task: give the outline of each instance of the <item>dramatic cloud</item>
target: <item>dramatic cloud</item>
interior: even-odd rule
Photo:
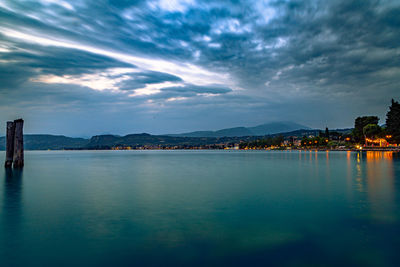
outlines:
[[[233,1],[170,0],[144,1],[89,0],[75,1],[50,0],[30,1],[6,1],[0,3],[0,130],[4,132],[4,121],[19,116],[27,118],[27,130],[31,132],[63,133],[73,135],[87,135],[111,132],[120,134],[138,132],[164,133],[249,125],[279,120],[292,120],[314,127],[347,127],[352,125],[355,116],[373,114],[380,116],[382,123],[391,98],[400,98],[400,68],[400,5],[398,1],[381,0],[285,1],[275,0]]]

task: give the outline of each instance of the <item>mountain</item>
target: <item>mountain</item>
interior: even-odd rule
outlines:
[[[120,146],[125,147],[129,146],[133,148],[148,146],[152,147],[156,146],[172,146],[195,147],[207,145],[211,145],[231,143],[239,143],[241,140],[246,141],[251,141],[256,139],[258,137],[181,137],[161,135],[152,135],[145,133],[140,134],[130,134],[125,136],[111,135],[97,135],[89,139],[79,138],[74,138],[63,136],[48,135],[40,134],[30,134],[24,135],[24,150],[52,150],[75,149],[109,149]],[[0,150],[5,150],[5,136],[0,137]]]
[[[248,128],[244,127],[236,127],[234,128],[229,128],[216,131],[197,131],[188,133],[178,134],[171,134],[167,136],[184,137],[233,137],[250,136],[254,136],[253,132],[251,132]]]
[[[88,139],[80,138],[76,138],[68,137],[60,135],[35,134],[34,134],[25,134],[24,137],[24,150],[46,150],[50,149],[53,150],[70,149],[74,149],[84,147],[89,141]],[[0,150],[5,150],[5,137],[0,137]]]
[[[253,131],[253,135],[266,135],[293,131],[302,129],[306,130],[310,130],[312,128],[293,122],[272,122],[248,128],[252,133]]]
[[[229,137],[252,136],[262,136],[280,133],[293,131],[302,129],[307,130],[312,129],[308,127],[297,123],[291,122],[270,122],[272,123],[267,123],[253,127],[241,127],[229,128],[216,131],[198,131],[179,134],[172,134],[168,136],[185,137]]]
[[[324,131],[323,130],[315,129],[299,129],[301,130],[297,130],[289,132],[282,132],[274,134],[268,135],[271,137],[277,136],[281,135],[286,138],[290,137],[294,137],[301,138],[304,136],[308,136],[312,135],[314,136],[318,136],[320,132],[324,133]],[[341,129],[331,129],[329,130],[331,134],[335,133],[339,133],[344,135],[349,134],[352,132],[353,128],[345,128]]]
[[[299,137],[312,135],[317,136],[321,130],[315,129],[302,129],[293,131],[259,135],[250,135],[256,133],[264,133],[273,127],[268,128],[268,124],[258,126],[249,128],[241,127],[226,129],[214,132],[212,131],[194,132],[190,134],[204,136],[206,137],[198,137],[194,136],[190,137],[184,136],[160,135],[151,135],[146,133],[138,134],[130,134],[125,136],[111,135],[97,135],[89,139],[81,138],[74,138],[62,136],[39,134],[30,134],[24,135],[24,148],[27,150],[43,150],[82,149],[109,149],[120,146],[136,148],[146,146],[153,147],[164,146],[168,147],[177,146],[186,148],[203,146],[214,147],[219,144],[236,144],[242,141],[247,142],[262,138],[266,135],[272,137],[279,135],[283,135],[284,137],[295,136]],[[331,130],[331,132],[339,132],[343,134],[349,134],[352,129],[339,129]],[[0,150],[5,150],[5,136],[0,137]],[[282,130],[281,125],[277,124],[273,124],[275,131]],[[210,135],[220,135],[216,137],[214,137]],[[231,134],[236,136],[225,136]]]

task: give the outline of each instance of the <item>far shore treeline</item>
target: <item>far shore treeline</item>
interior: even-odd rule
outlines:
[[[132,134],[124,136],[110,135],[102,135],[94,136],[90,139],[51,135],[24,135],[24,146],[26,150],[120,150],[143,149],[336,149],[340,150],[349,149],[372,149],[377,148],[398,150],[400,147],[400,103],[392,99],[391,104],[387,113],[385,124],[379,125],[379,118],[376,116],[360,116],[355,119],[354,128],[350,129],[322,130],[314,129],[301,129],[293,131],[267,135],[263,136],[195,137],[168,135]],[[0,136],[0,150],[5,150],[5,138]]]

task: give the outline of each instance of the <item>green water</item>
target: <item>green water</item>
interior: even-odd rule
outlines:
[[[241,151],[50,151],[46,152],[26,152],[25,159],[26,165],[22,172],[0,170],[0,266],[267,266],[296,266],[303,265],[328,266],[400,266],[400,156],[394,153],[372,152],[358,154],[354,152]],[[5,158],[1,151],[0,158]]]

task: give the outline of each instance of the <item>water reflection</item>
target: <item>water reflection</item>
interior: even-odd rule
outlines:
[[[352,191],[353,178],[352,173],[353,175],[353,167],[352,169],[353,164],[352,157],[352,153],[351,151],[347,151],[346,154],[346,159],[347,167],[346,178],[347,194],[347,198],[350,200],[354,199],[353,198],[353,189]]]
[[[0,217],[3,222],[3,241],[7,242],[14,239],[18,233],[20,228],[22,213],[22,185],[23,173],[22,169],[5,169],[4,183],[3,202],[3,211]]]
[[[22,180],[23,170],[21,169],[15,169],[7,168],[6,170],[5,168],[4,191],[4,199],[5,205],[3,206],[7,209],[9,208],[13,209],[18,206],[21,201],[22,184]]]
[[[393,152],[388,152],[368,151],[366,154],[366,175],[368,190],[368,198],[371,205],[371,216],[375,219],[386,222],[391,222],[395,220],[395,203],[394,180],[393,157]]]
[[[364,192],[363,176],[362,169],[361,161],[362,157],[362,153],[361,152],[357,152],[356,155],[356,180],[356,185],[357,191],[362,192]]]
[[[328,180],[329,181],[331,177],[330,163],[329,160],[330,160],[329,155],[330,157],[329,153],[330,153],[328,149],[325,153],[326,155],[326,173],[325,175]]]
[[[366,206],[361,205],[360,208],[368,207],[368,211],[369,217],[377,221],[390,223],[396,221],[395,188],[395,174],[393,164],[393,160],[397,154],[393,152],[371,151],[366,152],[357,152],[355,155],[355,186],[355,190],[361,194],[362,203],[366,204]],[[348,179],[352,172],[352,166],[350,157],[348,152],[347,157],[347,171]]]

